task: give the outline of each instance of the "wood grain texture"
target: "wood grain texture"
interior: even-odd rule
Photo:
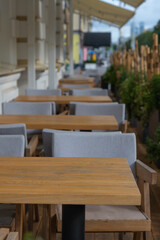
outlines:
[[[153,185],[157,183],[157,172],[153,169],[145,164],[139,160],[137,160],[136,163],[136,169],[137,177],[138,177],[143,180]]]
[[[0,228],[0,240],[18,240],[18,232],[10,232],[10,229],[8,228]]]
[[[16,229],[15,227],[16,230],[19,234],[19,240],[22,240],[23,232],[23,220],[25,220],[25,205],[23,204],[16,204],[16,221],[15,225]]]
[[[88,232],[95,232],[93,233],[100,232],[122,232],[120,231],[127,232],[150,231],[151,229],[151,220],[146,218],[146,220],[108,220],[110,221],[104,220],[93,220],[85,221],[85,231]],[[57,230],[58,232],[62,232],[62,220],[57,220]]]
[[[9,233],[9,229],[7,228],[0,228],[0,240],[5,240],[5,239]]]
[[[0,203],[26,203],[49,204],[88,204],[111,205],[140,205],[141,201],[141,196],[134,178],[126,159],[118,158],[62,158],[30,157],[0,157]]]
[[[59,80],[59,84],[76,84],[74,85],[79,84],[87,84],[91,83],[93,84],[95,80],[95,78],[93,77],[87,77],[81,76],[83,77],[74,76],[76,77],[68,78],[64,78]]]
[[[9,233],[9,234],[6,240],[18,240],[19,239],[18,236],[18,232],[13,232]]]
[[[27,102],[55,102],[57,104],[69,104],[71,102],[80,102],[97,103],[103,103],[112,102],[112,99],[108,96],[63,96],[65,95],[59,96],[33,96],[21,95],[14,99],[14,101]]]
[[[38,145],[38,140],[39,142],[38,137],[38,135],[34,135],[34,137],[33,135],[27,146],[25,150],[26,152],[26,156],[33,156],[33,155],[35,152]]]
[[[51,129],[70,130],[118,130],[119,127],[117,122],[114,116],[96,116],[92,115],[88,116],[70,115],[0,115],[0,124],[25,123],[28,129],[42,129],[47,128]]]

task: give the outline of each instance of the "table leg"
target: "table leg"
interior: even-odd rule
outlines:
[[[84,240],[85,230],[85,205],[63,205],[62,208],[62,240]]]

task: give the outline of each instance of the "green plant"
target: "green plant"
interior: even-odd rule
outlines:
[[[108,82],[109,83],[111,84],[111,88],[112,92],[116,92],[117,93],[119,92],[119,88],[121,84],[126,78],[128,75],[128,73],[125,67],[121,65],[115,66],[117,65],[111,65],[107,70],[105,74],[102,77],[103,86],[108,86]]]
[[[160,163],[160,125],[159,125],[156,132],[154,140],[153,140],[149,138],[147,138],[146,143],[147,156],[148,155],[150,157],[151,161],[155,162],[156,164]]]
[[[137,87],[140,83],[141,79],[141,74],[136,74],[132,72],[131,72],[126,75],[127,76],[125,80],[122,81],[119,87],[119,94],[121,98],[121,102],[126,104],[127,111],[128,113],[128,117],[130,121],[131,118],[134,114],[136,94]]]
[[[103,74],[102,79],[103,87],[104,85],[106,89],[109,83],[113,84],[112,85],[112,90],[113,92],[115,87],[116,73],[116,68],[118,68],[113,65],[111,65],[106,71],[104,75]]]
[[[150,92],[151,106],[152,110],[155,109],[159,110],[160,108],[160,75],[154,75],[150,81]]]
[[[146,76],[141,74],[139,74],[138,78],[139,78],[134,90],[135,93],[133,101],[134,105],[133,110],[133,115],[136,119],[141,120],[142,120],[144,126],[146,126],[148,125],[150,112],[152,111],[151,102],[150,85],[150,84]],[[142,75],[143,77],[143,82],[142,79]]]
[[[34,234],[30,232],[26,233],[25,232],[23,239],[24,240],[43,240],[41,237],[35,238]]]
[[[118,93],[122,83],[124,82],[129,75],[129,73],[126,68],[122,65],[119,65],[117,70],[116,71],[116,83],[115,84],[117,92]]]
[[[135,94],[134,103],[133,114],[138,120],[142,120],[144,126],[147,126],[149,122],[149,118],[152,111],[155,109],[159,110],[160,108],[160,90],[159,92],[160,86],[160,76],[155,74],[151,80],[149,80],[146,78],[144,78],[142,83],[138,84],[135,88]]]

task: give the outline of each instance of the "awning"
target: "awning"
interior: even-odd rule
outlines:
[[[131,5],[136,8],[141,4],[146,1],[144,0],[120,0],[123,1],[123,2],[128,4]]]
[[[132,11],[107,3],[97,0],[74,0],[74,10],[76,10],[81,13],[91,17],[95,17],[96,18],[101,19],[110,23],[112,23],[120,27],[121,27],[126,23],[128,22],[130,18],[132,18],[135,13],[136,12]]]

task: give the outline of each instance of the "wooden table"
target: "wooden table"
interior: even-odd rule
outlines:
[[[59,85],[64,84],[76,84],[74,85],[79,84],[94,84],[95,78],[93,77],[77,76],[74,77],[73,75],[73,77],[63,78],[59,80]]]
[[[47,128],[51,129],[72,130],[118,130],[119,128],[116,118],[113,116],[96,116],[92,115],[88,116],[72,115],[0,115],[0,124],[8,124],[21,123],[25,123],[28,129],[42,129]]]
[[[85,204],[128,205],[140,205],[140,194],[137,186],[126,159],[118,158],[112,159],[114,158],[63,158],[41,157],[0,157],[0,203],[21,203],[53,204]]]
[[[14,99],[14,101],[27,102],[55,102],[57,104],[69,104],[71,102],[81,102],[98,103],[105,103],[112,102],[112,99],[108,96],[62,96],[33,96],[21,95]]]
[[[95,78],[91,77],[77,76],[74,77],[73,75],[73,77],[60,79],[59,81],[59,85],[58,87],[62,89],[63,93],[64,91],[67,92],[68,92],[70,88],[69,86],[68,88],[66,87],[65,89],[63,85],[65,84],[68,85],[66,84],[70,85],[71,84],[75,86],[74,88],[76,88],[77,85],[87,85],[90,87],[88,88],[93,88],[95,85]]]
[[[30,204],[68,204],[63,206],[63,221],[62,225],[66,223],[71,224],[67,231],[63,227],[63,239],[68,239],[66,235],[70,235],[70,228],[73,233],[77,227],[81,233],[70,239],[70,240],[83,239],[84,233],[85,211],[85,204],[112,205],[140,205],[141,201],[141,196],[127,161],[126,159],[118,158],[69,158],[21,157],[0,157],[0,202],[3,203]],[[69,215],[65,215],[69,210]]]

